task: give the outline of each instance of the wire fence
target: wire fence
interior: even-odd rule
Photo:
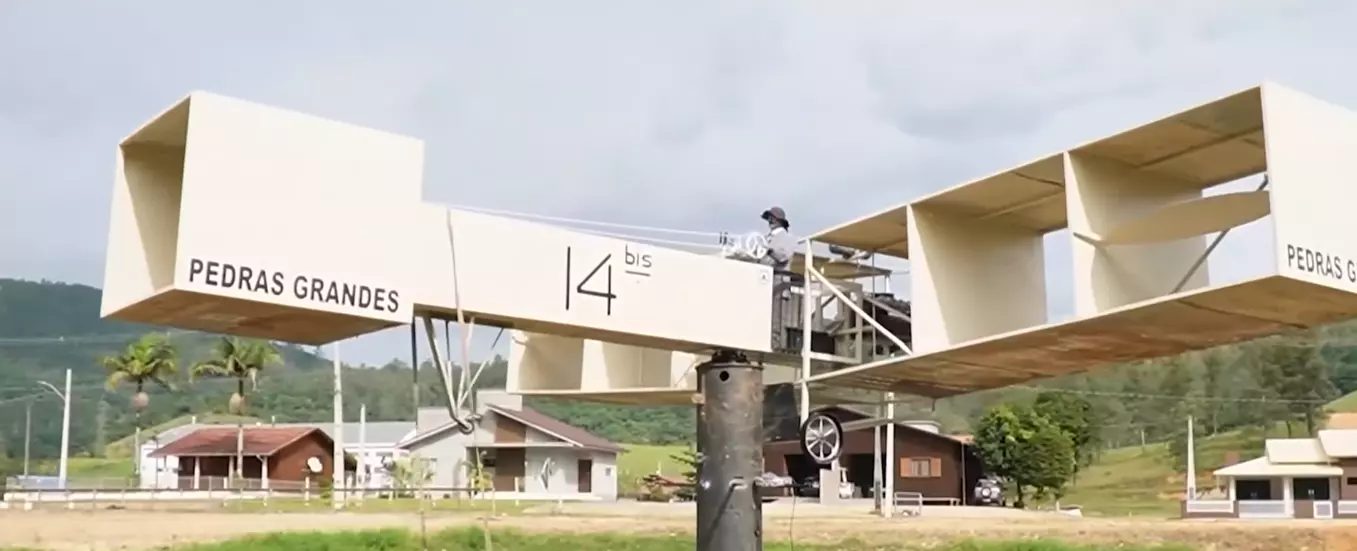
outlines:
[[[375,486],[335,487],[310,481],[199,476],[159,482],[159,487],[139,487],[135,479],[115,478],[69,479],[64,489],[56,476],[9,477],[0,488],[0,509],[37,510],[53,509],[86,510],[222,510],[240,512],[320,511],[335,509],[382,512],[449,511],[484,511],[495,514],[514,512],[533,504],[554,503],[558,506],[580,496],[459,487],[427,486],[417,487]]]

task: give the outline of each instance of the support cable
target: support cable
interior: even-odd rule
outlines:
[[[1178,293],[1183,289],[1207,260],[1212,253],[1234,227],[1221,230],[1209,245],[1199,256],[1187,272],[1174,287],[1170,294]],[[1265,175],[1259,186],[1255,189],[1255,193],[1262,191],[1269,185],[1269,178]]]
[[[450,208],[485,214],[562,223],[649,232],[706,237],[720,237],[724,232],[689,230],[625,224],[536,214],[488,208],[458,205],[451,205]]]

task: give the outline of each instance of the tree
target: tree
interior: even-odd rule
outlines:
[[[1161,404],[1164,415],[1160,432],[1169,440],[1170,462],[1175,471],[1180,473],[1185,470],[1186,438],[1185,424],[1188,417],[1193,415],[1195,402],[1192,398],[1192,387],[1193,379],[1184,356],[1172,359],[1160,384],[1160,393],[1166,397],[1182,397],[1182,400],[1172,400],[1166,404]]]
[[[1077,475],[1080,469],[1089,465],[1100,442],[1093,417],[1094,408],[1090,402],[1082,397],[1067,393],[1047,391],[1039,394],[1033,406],[1038,413],[1046,417],[1068,436],[1074,448],[1075,455],[1074,474]]]
[[[154,384],[171,391],[175,389],[169,379],[177,370],[177,352],[166,336],[156,333],[149,333],[129,344],[121,353],[104,356],[98,363],[107,371],[106,388],[111,391],[124,384],[131,384],[135,389],[129,405],[135,414],[133,450],[134,472],[139,472],[141,454],[140,449],[141,413],[149,404],[149,396],[146,391],[147,384]]]
[[[1202,362],[1204,369],[1202,385],[1202,393],[1204,400],[1202,407],[1207,435],[1214,435],[1219,431],[1222,414],[1224,410],[1222,400],[1226,396],[1225,387],[1226,363],[1227,361],[1219,351],[1211,350],[1202,354]]]
[[[700,459],[695,448],[691,446],[678,453],[671,457],[684,465],[688,469],[681,473],[685,479],[686,483],[684,487],[678,490],[675,494],[680,499],[690,501],[694,499],[698,476],[697,470],[699,469]]]
[[[271,344],[265,341],[232,337],[223,337],[213,349],[213,357],[194,365],[190,371],[191,378],[210,377],[235,378],[237,385],[236,390],[231,397],[228,406],[232,414],[243,415],[246,409],[245,382],[249,380],[252,388],[257,388],[258,374],[266,367],[281,363],[281,355]],[[237,429],[236,477],[243,477],[244,421],[239,419]]]
[[[1287,415],[1287,434],[1292,437],[1291,420],[1302,420],[1305,424],[1308,436],[1313,434],[1324,417],[1324,406],[1327,401],[1337,396],[1337,390],[1330,378],[1331,368],[1312,342],[1274,338],[1251,343],[1250,349],[1263,386],[1274,394],[1280,403],[1279,409]]]
[[[1021,464],[1026,475],[1026,483],[1033,488],[1037,498],[1050,498],[1058,500],[1063,497],[1067,484],[1072,480],[1076,470],[1076,458],[1075,447],[1066,432],[1040,414],[1035,414],[1031,419],[1031,434],[1024,446],[1025,451]]]
[[[1030,488],[1038,496],[1060,496],[1074,473],[1075,461],[1074,446],[1068,435],[1049,419],[1030,406],[1002,404],[987,411],[979,422],[974,435],[974,442],[988,470],[1005,481],[1016,497],[1016,506],[1025,508],[1027,492]]]

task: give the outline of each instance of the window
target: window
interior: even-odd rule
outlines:
[[[900,476],[904,478],[932,478],[941,476],[941,463],[939,458],[919,457],[908,457],[900,459]]]
[[[1357,477],[1350,477],[1346,478],[1346,485],[1353,486],[1357,486]]]

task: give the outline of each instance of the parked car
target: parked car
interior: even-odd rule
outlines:
[[[986,506],[1004,506],[1005,502],[1003,492],[1002,484],[998,479],[991,477],[984,477],[979,480],[974,489],[974,504]]]
[[[772,502],[783,496],[786,488],[795,486],[794,478],[787,476],[783,476],[770,472],[765,472],[760,478],[758,482],[758,489],[760,500],[765,503]]]
[[[796,495],[804,497],[820,497],[820,481],[818,475],[813,475],[802,480],[802,482],[796,486],[795,491]],[[850,499],[854,497],[856,493],[856,486],[847,480],[845,476],[841,475],[838,492],[840,499]]]

